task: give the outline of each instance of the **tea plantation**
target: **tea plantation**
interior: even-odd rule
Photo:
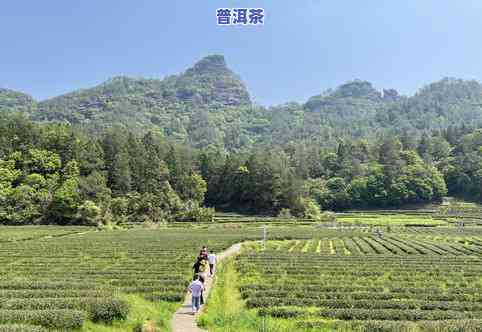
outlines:
[[[335,236],[329,234],[307,240],[269,241],[265,250],[258,245],[252,245],[251,249],[238,257],[234,265],[240,276],[240,292],[248,308],[256,310],[258,316],[290,321],[294,329],[301,331],[311,330],[336,331],[356,330],[361,331],[482,331],[482,228],[460,228],[438,227],[434,228],[404,228],[380,234],[365,233],[360,236],[341,232]]]
[[[482,227],[455,227],[450,223],[434,226],[432,217],[416,217],[432,227],[408,227],[400,222],[415,217],[391,216],[398,221],[391,227],[382,227],[379,233],[362,221],[384,218],[371,216],[357,218],[350,216],[340,223],[313,224],[307,221],[276,221],[236,220],[219,223],[191,225],[176,224],[152,229],[137,228],[103,231],[85,227],[0,227],[0,332],[65,331],[142,331],[142,323],[138,329],[122,323],[161,314],[165,324],[157,325],[158,331],[169,331],[169,319],[184,297],[191,274],[191,266],[200,247],[205,245],[218,252],[238,242],[244,242],[243,252],[221,265],[212,300],[208,302],[208,315],[215,316],[214,322],[225,322],[224,310],[231,306],[224,302],[224,309],[215,308],[216,300],[230,283],[222,281],[232,271],[231,292],[224,296],[239,298],[237,309],[243,311],[242,319],[255,315],[250,327],[238,331],[260,331],[256,321],[277,322],[288,329],[261,327],[269,331],[482,331]],[[140,300],[165,309],[138,317]],[[212,325],[205,319],[204,327],[213,331],[234,330]],[[263,224],[267,224],[268,241],[263,245]],[[357,219],[357,223],[349,224],[348,219]]]
[[[261,239],[261,231],[259,226],[214,225],[210,226],[174,227],[155,229],[135,229],[111,231],[97,231],[93,229],[69,227],[0,227],[0,331],[41,331],[45,329],[59,331],[80,330],[87,321],[108,325],[114,321],[126,319],[133,308],[124,298],[126,294],[135,294],[149,301],[179,303],[184,298],[186,287],[191,276],[191,266],[201,246],[206,245],[217,252],[237,242]],[[278,227],[271,233],[278,238],[308,238],[312,233],[312,227],[298,227],[296,231],[288,227]]]

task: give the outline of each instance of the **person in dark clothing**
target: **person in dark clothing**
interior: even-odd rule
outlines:
[[[204,283],[205,280],[204,279],[202,274],[203,262],[204,258],[201,256],[199,256],[193,266],[194,276],[199,276],[201,282]]]
[[[194,274],[195,278],[197,276],[201,282],[203,285],[205,281],[206,272],[207,260],[203,257],[205,256],[199,256],[193,266]],[[201,292],[200,301],[200,305],[204,304],[203,292],[202,294]]]

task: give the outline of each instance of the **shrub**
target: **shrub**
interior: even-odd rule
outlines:
[[[67,310],[50,310],[46,312],[40,311],[33,311],[37,317],[31,321],[35,324],[41,325],[48,328],[71,329],[77,329],[81,328],[85,320],[85,313],[81,311]]]
[[[47,328],[58,329],[77,329],[83,326],[85,318],[85,313],[81,311],[67,310],[37,310],[33,311],[29,310],[0,310],[0,321],[7,323],[24,323],[36,325],[40,325]]]
[[[16,325],[0,325],[0,332],[46,332],[47,330],[40,326],[24,325],[20,325],[14,324]]]
[[[110,324],[115,320],[122,320],[126,319],[129,311],[129,307],[125,302],[118,299],[100,299],[92,304],[89,311],[91,320],[95,322],[99,322],[100,321],[105,323]]]
[[[269,316],[279,318],[293,318],[302,317],[307,315],[307,312],[305,310],[292,308],[274,308],[266,309],[268,308],[263,308],[258,311],[258,315],[261,316]]]
[[[161,301],[172,302],[178,302],[184,299],[184,296],[179,294],[167,293],[163,293],[161,294],[150,294],[145,296],[145,299],[149,301],[157,302]]]
[[[409,322],[399,321],[367,321],[362,323],[360,330],[364,332],[410,332],[415,330],[415,324]]]
[[[293,217],[291,213],[290,209],[286,208],[282,208],[279,213],[278,216],[278,218],[285,219],[292,219]]]
[[[306,199],[302,198],[302,200],[303,214],[304,218],[309,219],[317,220],[321,220],[322,214],[321,216],[321,211],[319,205],[312,199],[308,198]]]
[[[306,320],[301,320],[296,323],[297,327],[304,330],[308,330],[315,329],[315,331],[321,330],[322,331],[344,331],[342,332],[351,331],[359,331],[359,324],[354,324],[353,322],[333,321],[328,321]],[[356,327],[357,329],[353,329]]]
[[[204,222],[213,222],[215,215],[215,208],[207,208],[199,206],[197,203],[193,203],[177,216],[176,218],[178,221],[197,222],[199,223]]]
[[[434,320],[457,319],[461,319],[464,317],[464,313],[455,311],[423,310],[408,310],[386,309],[373,310],[357,309],[325,309],[320,310],[319,315],[325,318],[331,318],[345,320],[395,320],[399,321],[404,320],[414,321],[421,320]]]
[[[323,222],[335,222],[337,221],[336,214],[330,211],[326,211],[321,214],[321,219],[319,219]]]
[[[418,323],[421,330],[425,332],[482,332],[482,320],[476,320],[464,319],[462,320],[458,320],[436,321],[425,321]]]
[[[98,224],[100,215],[101,215],[101,210],[94,202],[87,200],[83,203],[83,204],[78,207],[77,214],[77,218],[79,222],[79,224],[84,225],[90,225],[94,226]]]

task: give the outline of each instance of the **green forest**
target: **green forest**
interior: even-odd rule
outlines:
[[[0,89],[0,223],[9,225],[46,223],[95,225],[102,224],[185,221],[210,221],[218,210],[320,219],[323,212],[362,208],[384,208],[438,201],[448,194],[482,202],[482,86],[477,82],[449,78],[427,85],[412,97],[401,96],[395,89],[376,90],[369,82],[356,80],[312,97],[304,104],[292,102],[266,108],[254,103],[241,79],[227,67],[223,56],[213,55],[205,58],[183,73],[159,80],[117,77],[91,89],[80,90],[40,102],[25,94],[5,89]]]

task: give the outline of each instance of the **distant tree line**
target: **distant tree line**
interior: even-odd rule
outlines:
[[[214,208],[275,215],[281,213],[298,217],[319,218],[322,211],[367,207],[385,207],[439,200],[448,193],[482,201],[482,130],[455,128],[423,134],[420,139],[407,135],[383,135],[372,141],[342,137],[331,149],[308,141],[274,145],[265,145],[244,153],[227,153],[222,149],[197,149],[165,138],[158,133],[150,131],[142,135],[115,127],[94,135],[87,134],[84,129],[64,124],[37,124],[20,115],[3,115],[0,119],[0,223],[9,224],[52,223],[59,224],[97,224],[101,223],[195,221],[213,220]]]

